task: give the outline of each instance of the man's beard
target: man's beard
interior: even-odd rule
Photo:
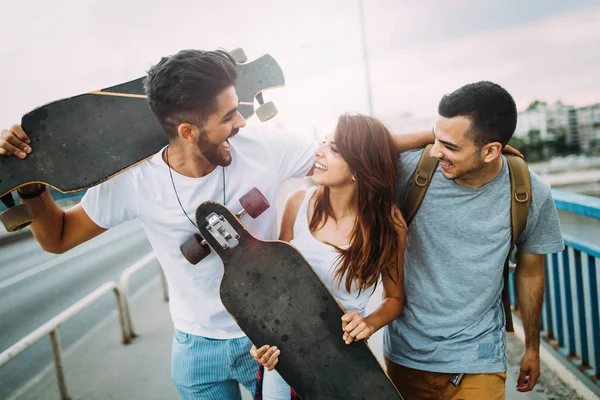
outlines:
[[[484,162],[480,161],[480,162],[466,170],[467,171],[460,172],[460,174],[452,178],[450,178],[454,181],[461,179],[469,178],[469,176],[478,174],[479,172],[483,170],[485,166]]]
[[[209,142],[206,132],[202,131],[199,136],[198,147],[202,154],[210,163],[214,165],[226,167],[230,165],[232,161],[231,153],[228,153],[226,158],[219,150],[221,143],[215,144]],[[236,131],[231,133],[237,133]]]

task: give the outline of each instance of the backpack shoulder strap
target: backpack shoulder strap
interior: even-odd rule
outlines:
[[[411,180],[403,210],[403,215],[408,226],[416,214],[424,197],[439,162],[438,158],[433,158],[429,156],[430,151],[433,145],[430,144],[425,148],[414,172],[412,180]]]
[[[524,232],[527,222],[532,192],[531,183],[531,179],[528,167],[523,159],[517,156],[509,155],[505,155],[509,170],[511,185],[511,244],[509,253],[504,268],[504,286],[502,294],[506,319],[506,331],[510,332],[514,331],[510,306],[509,291],[509,282],[508,278],[509,272],[509,258],[520,236]]]
[[[511,221],[512,233],[511,246],[515,246],[518,239],[525,229],[531,201],[531,180],[528,167],[523,159],[517,156],[507,155],[506,157],[509,169],[511,184]]]

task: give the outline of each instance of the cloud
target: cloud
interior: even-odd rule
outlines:
[[[2,97],[0,111],[0,127],[19,121],[22,114],[44,103],[108,86],[140,76],[163,56],[190,47],[209,49],[243,47],[251,59],[270,52],[283,67],[287,83],[285,88],[265,93],[266,100],[275,100],[281,115],[267,125],[279,124],[296,131],[312,135],[315,130],[322,135],[331,131],[339,114],[348,111],[367,112],[365,77],[360,38],[358,3],[344,0],[316,0],[292,1],[256,0],[252,2],[203,3],[190,0],[172,0],[168,6],[140,0],[69,1],[57,4],[41,3],[30,11],[24,2],[10,2],[2,6],[3,29],[9,39],[0,43],[0,69]],[[573,11],[566,11],[562,2],[544,2],[543,12],[536,12],[535,6],[512,6],[505,10],[505,2],[497,1],[473,8],[467,0],[444,4],[436,1],[402,2],[392,0],[364,1],[375,113],[383,117],[407,113],[426,120],[434,113],[441,95],[466,83],[481,79],[493,80],[507,87],[522,108],[535,98],[583,104],[600,100],[600,54],[596,51],[600,37],[600,11],[581,0]]]
[[[600,101],[600,53],[596,52],[600,38],[600,10],[588,10],[534,21],[525,25],[493,30],[446,40],[432,40],[419,46],[392,51],[371,60],[371,75],[376,115],[386,119],[396,114],[412,113],[416,118],[426,118],[436,114],[437,104],[441,96],[467,83],[479,80],[492,80],[504,86],[514,97],[521,110],[538,97],[552,102],[559,98],[564,102],[579,105]],[[299,101],[316,92],[318,100],[304,105],[306,115],[315,116],[315,120],[331,121],[327,114],[341,112],[346,109],[366,111],[363,65],[359,62],[338,67],[328,75],[292,84],[286,90],[285,109],[296,110],[300,107]],[[304,117],[295,114],[296,126]]]

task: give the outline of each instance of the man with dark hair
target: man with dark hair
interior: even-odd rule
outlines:
[[[145,83],[145,88],[150,108],[158,119],[170,139],[177,138],[179,125],[184,121],[193,122],[201,128],[210,114],[214,112],[217,106],[216,97],[225,89],[234,85],[237,75],[235,63],[229,54],[224,51],[202,52],[195,50],[184,50],[172,57],[163,57],[158,64],[150,68]]]
[[[219,296],[219,288],[223,273],[223,264],[214,251],[197,265],[188,264],[178,247],[198,231],[193,221],[196,207],[205,200],[219,201],[235,210],[239,210],[239,198],[254,187],[258,188],[272,205],[276,204],[278,185],[289,178],[307,176],[314,166],[317,143],[299,136],[253,128],[240,129],[247,124],[238,111],[238,99],[235,91],[236,65],[228,53],[221,51],[186,50],[163,59],[147,73],[146,90],[150,106],[169,138],[169,144],[150,159],[87,191],[80,204],[66,211],[58,207],[44,187],[34,184],[19,189],[20,194],[30,194],[23,200],[31,209],[35,218],[30,228],[44,250],[55,253],[62,253],[128,220],[139,218],[167,278],[170,297],[170,311],[175,328],[172,359],[172,379],[182,399],[240,399],[239,383],[254,393],[258,364],[250,354],[251,344],[224,307]],[[0,155],[14,155],[23,159],[32,150],[25,132],[17,125],[0,132]],[[262,239],[277,239],[277,210],[272,207],[255,220],[247,219],[243,222],[255,236]],[[431,133],[411,135],[396,135],[398,151],[421,147],[431,141]],[[234,147],[229,142],[237,134]]]
[[[251,344],[227,312],[219,299],[219,285],[224,267],[214,251],[197,265],[188,264],[178,247],[197,231],[194,221],[195,208],[206,199],[220,201],[235,209],[239,198],[255,185],[273,205],[279,183],[291,177],[306,175],[313,168],[314,143],[297,136],[276,134],[250,128],[239,130],[247,124],[237,110],[238,101],[234,87],[237,66],[228,53],[221,51],[185,50],[162,60],[149,70],[145,84],[150,107],[169,138],[169,144],[150,159],[87,191],[80,204],[64,212],[54,202],[48,192],[29,200],[23,200],[32,210],[35,217],[30,229],[44,250],[55,253],[62,253],[128,220],[139,218],[168,281],[170,298],[170,310],[175,329],[172,358],[172,379],[182,399],[235,399],[240,397],[239,382],[253,392],[255,387],[257,364],[249,353]],[[248,219],[245,224],[258,238],[276,238],[275,209],[269,209],[256,220]],[[3,133],[4,142],[0,146],[9,151],[7,143],[15,137],[25,138],[21,128],[16,126]],[[36,184],[19,189],[23,194],[39,191],[41,186]],[[229,142],[239,131],[235,148]]]
[[[439,115],[446,118],[452,118],[456,116],[471,117],[471,124],[470,137],[479,148],[488,143],[499,142],[503,147],[508,144],[515,130],[517,121],[517,112],[516,105],[511,95],[499,85],[491,82],[483,81],[466,85],[447,95],[443,96],[439,104],[438,111]]]
[[[429,155],[440,160],[424,197],[408,231],[405,258],[405,284],[406,302],[402,315],[387,327],[384,336],[386,362],[390,376],[406,399],[505,399],[506,359],[505,323],[502,298],[504,264],[511,246],[511,184],[507,162],[501,151],[514,133],[517,117],[516,105],[509,93],[498,85],[490,82],[478,82],[464,86],[441,99],[439,106],[439,116],[434,129],[435,143]],[[562,251],[564,246],[557,214],[549,186],[531,172],[531,201],[525,231],[519,237],[516,245],[518,253],[515,280],[518,302],[526,338],[526,346],[517,387],[518,391],[529,391],[534,387],[540,371],[539,349],[540,317],[544,288],[544,254]],[[406,202],[408,189],[423,150],[401,154],[400,207]]]

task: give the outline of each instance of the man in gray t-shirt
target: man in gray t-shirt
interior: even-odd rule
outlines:
[[[490,82],[479,82],[465,86],[442,98],[438,110],[440,115],[434,129],[435,144],[429,155],[441,159],[423,201],[408,230],[405,258],[405,284],[406,302],[401,316],[385,329],[385,355],[390,375],[406,399],[448,399],[452,398],[487,399],[504,399],[506,363],[505,318],[501,297],[503,282],[503,267],[510,248],[511,236],[511,185],[507,163],[501,152],[513,134],[516,124],[517,113],[514,100],[503,88]],[[522,359],[517,389],[521,391],[531,391],[539,375],[539,327],[544,288],[544,254],[562,251],[564,246],[558,218],[550,187],[531,172],[532,198],[526,228],[517,243],[517,264],[515,279],[519,307],[526,337],[526,349]],[[409,183],[423,150],[401,154],[400,159],[400,208],[405,199]]]

